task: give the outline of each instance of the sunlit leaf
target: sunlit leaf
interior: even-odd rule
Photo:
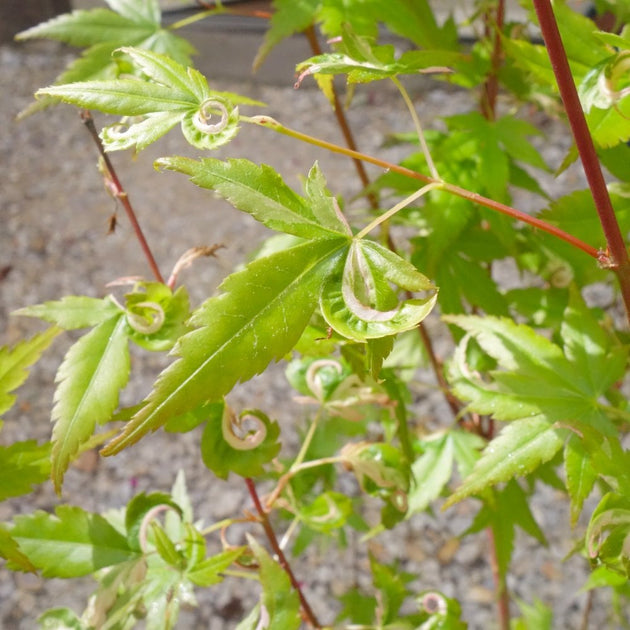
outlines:
[[[56,516],[41,511],[15,517],[10,533],[12,537],[19,545],[21,550],[34,566],[41,570],[44,577],[59,577],[66,578],[87,575],[99,569],[117,564],[136,557],[136,552],[130,549],[124,536],[115,530],[102,516],[86,512],[79,507],[59,506],[56,510]]]
[[[172,417],[193,409],[204,401],[219,401],[237,382],[247,380],[264,369],[274,359],[279,360],[293,347],[311,316],[324,279],[346,240],[327,239],[310,242],[250,263],[245,269],[228,277],[221,286],[221,294],[206,301],[194,314],[189,324],[197,328],[180,339],[173,352],[179,359],[161,374],[144,406],[126,426],[124,432],[103,450],[103,454],[112,454],[134,443],[146,433],[163,425]]]
[[[95,326],[115,316],[121,312],[119,307],[109,298],[100,299],[83,296],[65,296],[57,301],[51,301],[41,304],[24,307],[14,312],[15,315],[35,317],[57,325],[65,330],[69,330]]]
[[[28,376],[28,368],[38,360],[43,352],[61,331],[58,327],[52,327],[45,331],[34,335],[31,339],[23,341],[10,348],[5,346],[0,348],[0,415],[11,408],[15,400],[15,395],[10,394],[25,381]]]
[[[248,213],[269,228],[304,238],[322,238],[347,237],[351,234],[334,199],[325,188],[325,181],[317,163],[313,166],[305,183],[306,198],[301,197],[294,192],[271,167],[264,165],[259,166],[248,160],[232,159],[225,161],[214,159],[193,160],[188,158],[177,157],[173,158],[162,158],[156,161],[156,166],[185,173],[190,176],[192,182],[201,187],[214,190],[238,209]]]
[[[83,443],[92,436],[96,424],[107,422],[118,405],[119,392],[127,383],[130,368],[128,344],[125,321],[121,314],[102,323],[78,340],[67,353],[57,373],[56,379],[58,384],[55,394],[52,418],[55,424],[53,430],[52,469],[51,474],[56,490],[60,491],[63,478],[69,464]]]

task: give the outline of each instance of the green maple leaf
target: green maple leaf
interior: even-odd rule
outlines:
[[[114,51],[125,46],[132,46],[166,54],[180,64],[190,65],[194,49],[188,41],[161,27],[161,12],[157,0],[150,0],[141,3],[118,0],[109,0],[111,10],[100,8],[90,10],[78,10],[58,16],[19,33],[15,39],[24,40],[39,38],[53,39],[74,46],[86,48],[81,57],[70,63],[66,70],[59,75],[55,83],[59,85],[76,82],[116,78],[122,70],[112,55]],[[58,102],[57,98],[49,96],[34,103],[21,113],[21,117],[34,113]]]
[[[488,317],[447,316],[446,320],[462,328],[475,339],[486,353],[496,360],[500,369],[490,372],[491,382],[471,372],[465,363],[466,337],[459,346],[449,374],[456,395],[469,403],[470,409],[502,421],[511,421],[489,445],[467,479],[448,501],[449,505],[469,495],[478,493],[486,487],[532,471],[542,463],[550,460],[561,448],[570,426],[586,426],[605,436],[614,435],[616,430],[612,422],[615,409],[609,409],[600,402],[601,397],[624,373],[628,351],[600,327],[597,321],[584,303],[575,289],[571,294],[560,332],[564,342],[563,349],[530,328],[507,319]],[[574,501],[582,503],[585,489],[578,483],[569,486],[575,488]]]
[[[120,308],[110,298],[100,299],[83,296],[65,296],[60,300],[47,302],[22,308],[14,312],[15,315],[35,317],[54,324],[66,330],[77,329],[95,326],[115,316],[120,313]]]
[[[28,368],[40,358],[41,354],[61,331],[58,327],[51,327],[47,331],[34,335],[30,340],[22,341],[11,348],[5,347],[0,347],[0,415],[11,408],[15,401],[15,396],[10,393],[16,389],[25,381],[28,375]]]
[[[188,324],[196,329],[180,338],[172,353],[179,358],[159,376],[153,391],[119,436],[102,451],[106,455],[114,454],[170,420],[206,402],[220,401],[239,381],[243,382],[264,370],[271,361],[281,359],[296,345],[319,301],[329,324],[342,335],[363,342],[412,328],[428,314],[436,301],[436,290],[433,284],[411,264],[374,242],[354,238],[335,200],[325,187],[325,179],[315,164],[304,184],[305,198],[294,193],[270,167],[256,165],[246,160],[191,160],[184,158],[164,158],[157,165],[186,173],[198,185],[215,190],[235,206],[269,227],[306,239],[291,247],[254,260],[243,270],[229,276],[220,287],[221,295],[208,299],[193,315]],[[425,292],[425,296],[400,302],[392,284],[409,291]]]
[[[219,401],[239,381],[245,381],[264,370],[271,360],[282,358],[296,343],[313,312],[322,282],[346,241],[340,239],[326,239],[309,242],[250,263],[244,270],[231,275],[221,284],[222,295],[208,299],[194,314],[189,323],[197,329],[180,338],[172,353],[179,359],[161,374],[145,404],[127,425],[123,433],[102,451],[105,455],[113,454],[135,442],[146,433],[159,427],[173,416],[182,414],[204,401]]]
[[[54,97],[86,109],[93,109],[124,117],[122,122],[103,129],[101,136],[106,150],[120,150],[134,147],[141,150],[164,135],[179,122],[186,140],[198,148],[212,149],[228,142],[235,137],[239,129],[239,119],[238,104],[263,104],[257,101],[231,93],[224,93],[211,90],[205,77],[191,66],[187,68],[166,55],[140,48],[122,47],[118,52],[130,58],[135,68],[142,74],[142,78],[125,78],[105,80],[91,80],[55,85],[39,90],[35,96]],[[127,122],[127,117],[143,117],[140,121]]]
[[[44,577],[57,577],[66,578],[87,575],[99,569],[121,563],[137,557],[137,553],[129,548],[126,538],[115,529],[100,515],[86,512],[79,507],[67,506],[59,506],[56,510],[56,517],[40,510],[28,515],[17,516],[9,530],[12,539],[18,543],[21,551],[35,567],[41,570]]]
[[[298,64],[295,68],[299,74],[298,85],[306,75],[327,75],[346,74],[348,83],[362,83],[394,77],[400,74],[413,74],[425,71],[433,71],[436,66],[452,66],[462,61],[462,55],[456,52],[443,50],[417,50],[405,52],[397,60],[394,45],[374,46],[368,38],[356,35],[347,25],[343,27],[342,41],[337,52],[318,55]]]
[[[52,418],[55,423],[53,431],[52,468],[51,474],[56,490],[60,491],[64,474],[80,447],[92,436],[96,424],[107,422],[118,405],[119,392],[127,383],[130,368],[126,320],[120,314],[103,322],[76,342],[67,353],[58,371],[56,379],[58,384],[55,394]]]
[[[0,502],[10,497],[18,496],[30,493],[33,485],[44,482],[50,475],[50,461],[51,443],[39,445],[33,440],[17,442],[9,446],[0,446]]]

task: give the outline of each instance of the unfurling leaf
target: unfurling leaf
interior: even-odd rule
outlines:
[[[206,301],[193,315],[189,324],[197,329],[180,338],[172,353],[179,358],[160,375],[151,394],[141,409],[126,426],[124,432],[103,450],[103,454],[111,455],[136,442],[146,433],[157,429],[172,417],[193,409],[205,401],[219,401],[237,382],[246,380],[259,373],[273,360],[282,358],[298,340],[313,312],[323,281],[345,245],[345,239],[328,239],[309,242],[252,262],[243,270],[228,277],[221,285],[221,294]]]
[[[263,474],[264,470],[263,466],[277,456],[282,445],[277,441],[281,430],[276,422],[272,422],[265,414],[257,410],[245,410],[237,417],[229,407],[224,404],[222,412],[214,414],[208,421],[201,440],[201,453],[204,464],[221,479],[227,479],[230,472],[246,477],[254,477]]]
[[[412,265],[395,254],[374,242],[365,240],[353,240],[345,260],[340,260],[324,287],[320,302],[321,311],[328,324],[341,335],[357,342],[389,336],[416,327],[432,310],[437,298],[437,288]],[[407,291],[419,291],[427,293],[427,297],[410,299],[400,302],[390,282]]]
[[[238,104],[262,104],[234,94],[226,94],[210,90],[206,78],[192,67],[185,68],[168,56],[138,48],[124,47],[119,50],[130,58],[136,67],[143,73],[144,78],[85,81],[52,86],[38,91],[35,96],[51,96],[81,107],[118,115],[124,117],[120,122],[104,129],[100,135],[107,150],[120,150],[134,147],[141,150],[161,137],[179,122],[185,137],[192,145],[202,149],[214,149],[232,140],[238,132],[239,115]]]

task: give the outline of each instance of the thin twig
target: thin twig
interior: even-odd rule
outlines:
[[[501,36],[504,22],[505,12],[505,0],[498,0],[493,21],[491,14],[491,8],[487,10],[484,17],[484,23],[485,35],[488,40],[494,31],[493,46],[491,60],[490,70],[482,89],[481,104],[481,112],[486,119],[490,121],[494,121],[496,117],[496,103],[499,85],[498,74],[503,58],[503,50]]]
[[[107,171],[113,193],[123,206],[137,238],[154,276],[159,282],[164,283],[163,278],[137,219],[127,193],[125,191],[119,179],[109,156],[105,151],[102,143],[95,126],[91,113],[87,110],[82,110],[80,115],[82,120],[94,141]]]
[[[461,405],[457,399],[451,392],[448,384],[444,376],[442,363],[435,353],[431,339],[422,321],[418,327],[418,331],[426,351],[431,365],[441,391],[455,418],[458,417],[461,411]]]
[[[302,611],[308,623],[313,627],[318,629],[322,627],[307,601],[286,557],[279,544],[274,531],[270,523],[267,512],[264,509],[259,498],[254,482],[251,478],[246,478],[245,481],[249,492],[254,504],[269,543],[281,566],[287,574],[293,587],[296,591],[300,600]]]
[[[592,589],[588,591],[587,596],[586,602],[580,626],[580,630],[588,630],[590,613],[591,613],[593,606],[594,595],[595,591]]]
[[[407,91],[396,76],[390,78],[399,91],[407,107],[415,126],[420,146],[426,161],[431,177],[437,180],[441,180],[430,152],[427,144],[422,126],[412,101]]]
[[[534,0],[534,5],[543,37],[580,157],[606,239],[610,257],[609,266],[616,273],[630,322],[630,263],[624,238],[619,227],[590,132],[583,111],[551,4],[548,0]]]
[[[333,152],[356,158],[410,178],[427,183],[439,183],[444,190],[472,202],[503,214],[539,229],[565,241],[596,259],[601,261],[601,251],[549,223],[511,207],[455,185],[444,182],[440,182],[428,176],[400,165],[366,154],[346,148],[292,129],[288,128],[269,116],[260,116],[248,117],[242,116],[241,121],[263,126],[280,133]]]
[[[490,561],[497,598],[497,606],[500,630],[510,630],[510,602],[504,576],[501,573],[499,565],[496,539],[492,527],[486,529],[490,544]]]
[[[353,151],[357,151],[357,145],[347,119],[344,108],[334,83],[331,87],[333,99],[333,108],[340,129],[344,137],[347,147]],[[314,55],[321,55],[322,51],[314,28],[311,24],[304,32]],[[370,180],[364,165],[363,161],[357,158],[352,158],[358,176],[364,188],[369,186]],[[378,198],[374,193],[370,193],[367,197],[372,209],[377,209],[379,206]]]

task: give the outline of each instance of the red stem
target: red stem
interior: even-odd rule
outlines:
[[[617,275],[629,320],[630,318],[630,263],[624,239],[618,224],[589,129],[582,108],[553,10],[549,0],[533,0],[541,30],[565,109],[605,236],[610,257],[610,266]]]
[[[504,577],[501,573],[498,561],[496,539],[492,527],[486,528],[490,544],[490,561],[494,582],[498,600],[497,605],[499,621],[499,628],[502,630],[510,630],[510,601]]]
[[[492,33],[494,26],[494,32],[493,49],[491,59],[491,68],[483,87],[481,102],[481,110],[484,117],[491,121],[495,120],[496,114],[496,103],[499,85],[498,74],[503,58],[503,51],[501,37],[504,22],[505,10],[505,0],[498,0],[495,12],[495,18],[492,20],[489,8],[485,14],[485,35],[489,39]]]
[[[341,130],[348,148],[357,152],[357,146],[346,116],[344,109],[335,86],[332,86],[333,104],[334,112],[339,126]],[[322,55],[322,50],[318,41],[314,27],[311,25],[304,31],[314,55]],[[369,186],[370,182],[363,162],[354,156],[353,162],[359,178],[364,187]],[[368,199],[372,208],[376,210],[379,206],[378,201],[375,195],[371,194]]]
[[[309,624],[315,628],[320,629],[321,626],[305,597],[297,580],[278,542],[274,531],[269,521],[268,515],[263,507],[258,495],[254,482],[251,478],[244,478],[251,497],[270,545],[277,558],[280,565],[287,574],[293,587],[296,591],[300,600],[303,613]]]
[[[349,156],[373,164],[382,168],[425,183],[439,183],[444,190],[477,204],[499,212],[544,231],[563,240],[580,249],[595,259],[602,260],[601,252],[597,249],[551,224],[511,207],[455,185],[446,183],[400,165],[366,154],[330,143],[289,128],[284,127],[272,119],[264,116],[258,116],[255,122],[262,126],[266,126],[277,132],[325,149],[331,152]]]
[[[442,363],[438,358],[434,350],[431,338],[428,333],[422,321],[418,326],[418,331],[428,356],[432,368],[444,397],[452,412],[456,419],[461,410],[461,404],[452,393],[444,376]]]
[[[108,154],[105,151],[102,143],[95,126],[91,113],[87,110],[82,110],[80,115],[83,122],[88,130],[96,145],[107,170],[112,187],[112,191],[115,196],[120,202],[124,208],[130,222],[154,276],[159,282],[164,283],[164,279],[160,272],[154,257],[143,233],[129,199],[128,195],[123,188],[111,161]]]

